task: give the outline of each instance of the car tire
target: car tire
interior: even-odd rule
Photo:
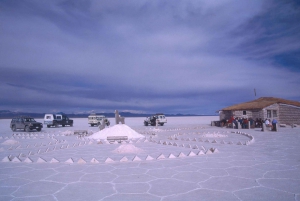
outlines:
[[[50,128],[50,125],[47,125],[47,128]]]
[[[64,123],[62,126],[63,127],[65,127]]]
[[[16,126],[14,124],[11,129],[13,130],[11,131],[16,131]]]
[[[38,128],[35,130],[40,131],[41,131],[41,128]]]
[[[59,127],[58,123],[55,123],[55,126],[56,128]]]
[[[91,124],[91,127],[95,126],[93,125],[95,124]]]
[[[29,126],[26,126],[24,130],[27,132],[30,132],[30,130]]]

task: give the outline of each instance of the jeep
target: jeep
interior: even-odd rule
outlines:
[[[45,114],[44,119],[44,123],[49,129],[52,126],[59,127],[60,124],[63,128],[64,127],[67,125],[71,126],[72,128],[73,124],[73,120],[68,118],[65,114],[61,113],[56,113],[58,114]]]
[[[93,113],[89,115],[88,118],[88,125],[89,123],[92,127],[96,125],[99,126],[100,126],[103,119],[104,119],[106,125],[108,126],[110,125],[110,121],[103,115],[98,115],[94,113]]]
[[[35,130],[39,131],[43,128],[43,124],[39,122],[37,122],[32,118],[28,116],[18,116],[20,117],[16,117],[11,120],[10,127],[12,131],[16,131],[17,129],[21,129],[27,132],[31,132],[30,131],[35,129]]]
[[[150,125],[152,126],[156,126],[156,121],[157,121],[159,125],[163,126],[165,122],[166,123],[167,123],[167,119],[166,119],[164,114],[162,113],[158,113],[156,114],[146,118],[144,121],[144,125],[146,126]]]

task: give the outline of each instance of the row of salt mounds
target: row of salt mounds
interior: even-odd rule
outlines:
[[[114,136],[126,136],[129,138],[127,139],[139,138],[143,138],[144,136],[138,133],[132,129],[128,126],[124,124],[118,124],[111,127],[107,128],[106,128],[98,132],[97,132],[87,138],[94,139],[107,139],[107,137]]]

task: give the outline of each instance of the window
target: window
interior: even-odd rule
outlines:
[[[273,110],[273,118],[277,117],[277,110]]]
[[[267,110],[267,118],[271,118],[271,110]]]
[[[246,111],[243,111],[243,115],[246,115]]]

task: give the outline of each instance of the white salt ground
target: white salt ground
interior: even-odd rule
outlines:
[[[218,137],[228,137],[228,135],[216,134],[205,134],[200,137],[203,137],[213,138]]]
[[[126,136],[129,138],[127,139],[139,138],[143,138],[144,136],[138,133],[132,129],[128,126],[124,124],[118,124],[111,127],[107,128],[106,128],[98,132],[97,132],[87,138],[94,139],[107,139],[108,136]]]
[[[2,145],[14,145],[20,143],[18,141],[14,140],[7,140],[3,142]]]
[[[111,152],[116,153],[121,153],[119,154],[128,153],[136,153],[134,154],[142,153],[143,151],[143,149],[138,148],[135,146],[131,144],[123,144],[125,145],[120,145],[120,146]]]

